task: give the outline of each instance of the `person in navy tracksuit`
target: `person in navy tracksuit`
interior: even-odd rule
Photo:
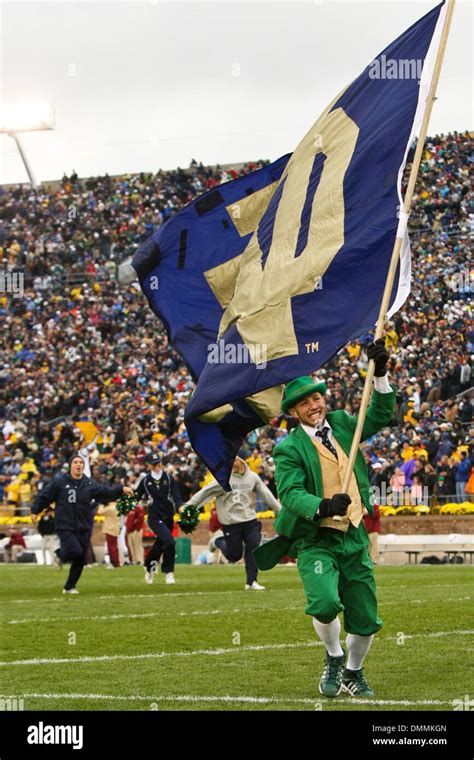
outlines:
[[[120,485],[107,487],[84,475],[84,461],[78,453],[71,457],[69,464],[69,474],[61,473],[55,476],[53,480],[38,493],[32,508],[32,514],[36,515],[55,501],[55,528],[60,541],[60,547],[56,552],[58,559],[62,562],[71,562],[71,568],[62,593],[78,594],[76,587],[85,563],[93,527],[93,519],[97,501],[104,503],[117,500],[122,494],[133,495],[133,489]]]
[[[136,498],[146,500],[148,504],[148,524],[151,530],[155,533],[156,539],[145,560],[145,582],[149,584],[153,583],[153,574],[162,556],[161,572],[166,574],[165,583],[174,585],[175,541],[172,535],[174,524],[174,515],[182,504],[182,499],[176,482],[172,476],[163,469],[159,453],[150,454],[147,460],[150,470],[139,482],[135,492]]]

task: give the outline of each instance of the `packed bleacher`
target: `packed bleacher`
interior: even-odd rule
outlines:
[[[0,358],[0,502],[25,515],[37,489],[67,463],[72,453],[91,440],[92,473],[100,480],[134,483],[144,468],[145,457],[152,449],[160,449],[186,500],[209,475],[188,442],[183,417],[193,384],[179,356],[169,345],[164,330],[136,285],[121,285],[117,277],[118,267],[165,221],[203,191],[262,166],[263,161],[237,168],[205,167],[193,160],[188,169],[126,176],[79,179],[75,173],[53,186],[0,188],[0,260],[2,272],[23,273],[25,289],[20,298],[0,290],[2,333]],[[390,381],[397,387],[397,416],[395,422],[364,445],[373,485],[425,486],[430,502],[470,501],[470,491],[457,487],[464,450],[471,458],[473,441],[471,383],[474,336],[471,325],[469,244],[472,233],[472,198],[470,183],[473,149],[470,133],[456,133],[427,140],[410,219],[413,271],[411,296],[387,327]],[[357,414],[367,363],[364,338],[346,347],[329,365],[314,374],[327,382],[329,407]],[[249,435],[245,447],[247,461],[275,493],[272,448],[291,430],[293,419],[283,416]],[[412,497],[426,502],[426,492]]]

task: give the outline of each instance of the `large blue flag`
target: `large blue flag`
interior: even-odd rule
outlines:
[[[214,266],[204,272],[208,291],[196,310],[191,290],[184,296],[193,311],[194,339],[187,329],[188,343],[180,348],[199,383],[185,413],[190,442],[225,488],[237,446],[245,432],[266,421],[278,411],[281,384],[317,369],[333,357],[347,342],[372,329],[377,318],[396,235],[405,239],[391,297],[389,315],[402,305],[409,292],[410,260],[406,221],[398,215],[402,204],[401,179],[407,155],[421,121],[446,8],[442,2],[387,47],[325,110],[291,156],[277,161],[281,174],[265,180],[265,203],[247,207],[244,200],[235,210],[240,246],[228,247],[214,237],[217,227],[209,226],[210,239],[204,231],[206,213],[195,222],[202,231],[198,249],[193,247],[193,261],[207,256],[208,247],[215,252]],[[167,295],[168,309],[181,310],[183,303],[177,296],[178,282],[185,274],[190,237],[189,226],[178,227],[177,220],[186,210],[169,222],[168,247],[174,250],[174,269]],[[149,280],[153,256],[138,253],[133,262],[151,304],[155,303]],[[242,179],[218,188],[227,192],[241,182],[236,198],[242,198]],[[157,266],[158,292],[162,286],[163,263]],[[205,318],[210,303],[215,320],[210,324]],[[225,311],[218,316],[211,294]],[[218,204],[232,214],[231,204],[225,200]],[[168,332],[173,342],[173,324],[168,320]],[[196,270],[201,282],[203,271]]]

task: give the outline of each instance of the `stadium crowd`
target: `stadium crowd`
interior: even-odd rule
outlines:
[[[47,482],[85,440],[96,438],[91,455],[92,473],[97,479],[133,485],[144,468],[145,457],[156,448],[177,480],[185,501],[209,475],[189,444],[182,418],[194,385],[177,353],[169,346],[165,332],[135,285],[120,285],[116,269],[162,223],[200,193],[262,165],[263,161],[234,169],[204,167],[194,161],[187,170],[81,180],[74,173],[53,187],[0,187],[0,262],[3,273],[22,273],[25,287],[21,297],[0,291],[2,338],[0,357],[0,500],[26,513],[38,487]],[[425,487],[440,500],[465,500],[474,435],[470,389],[474,340],[470,318],[469,237],[473,233],[469,170],[472,164],[472,137],[466,132],[428,139],[418,181],[410,222],[413,269],[411,296],[387,327],[386,342],[390,352],[389,374],[397,390],[397,420],[363,446],[374,486],[410,487],[412,499],[426,503],[416,487]],[[314,374],[328,383],[328,407],[357,414],[367,361],[364,338],[346,347],[329,365]],[[283,416],[249,435],[245,448],[249,467],[259,473],[274,493],[272,448],[293,426],[292,418]]]

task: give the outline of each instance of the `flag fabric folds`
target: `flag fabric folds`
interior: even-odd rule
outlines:
[[[164,323],[170,343],[181,355],[192,377],[196,382],[207,361],[208,354],[217,338],[220,320],[232,295],[240,258],[260,219],[289,159],[289,154],[267,166],[219,186],[200,196],[161,226],[135,253],[132,264],[152,310]]]
[[[164,324],[170,342],[182,357],[193,379],[197,381],[208,360],[219,360],[223,346],[217,342],[220,320],[232,296],[241,256],[258,224],[290,157],[286,155],[269,165],[219,186],[200,196],[164,224],[141,246],[133,257],[132,264],[151,308]],[[197,419],[189,423],[188,430],[191,442],[213,473],[224,467],[221,479],[227,482],[235,455],[248,432],[263,424],[262,417],[242,398],[216,419],[204,423]]]

